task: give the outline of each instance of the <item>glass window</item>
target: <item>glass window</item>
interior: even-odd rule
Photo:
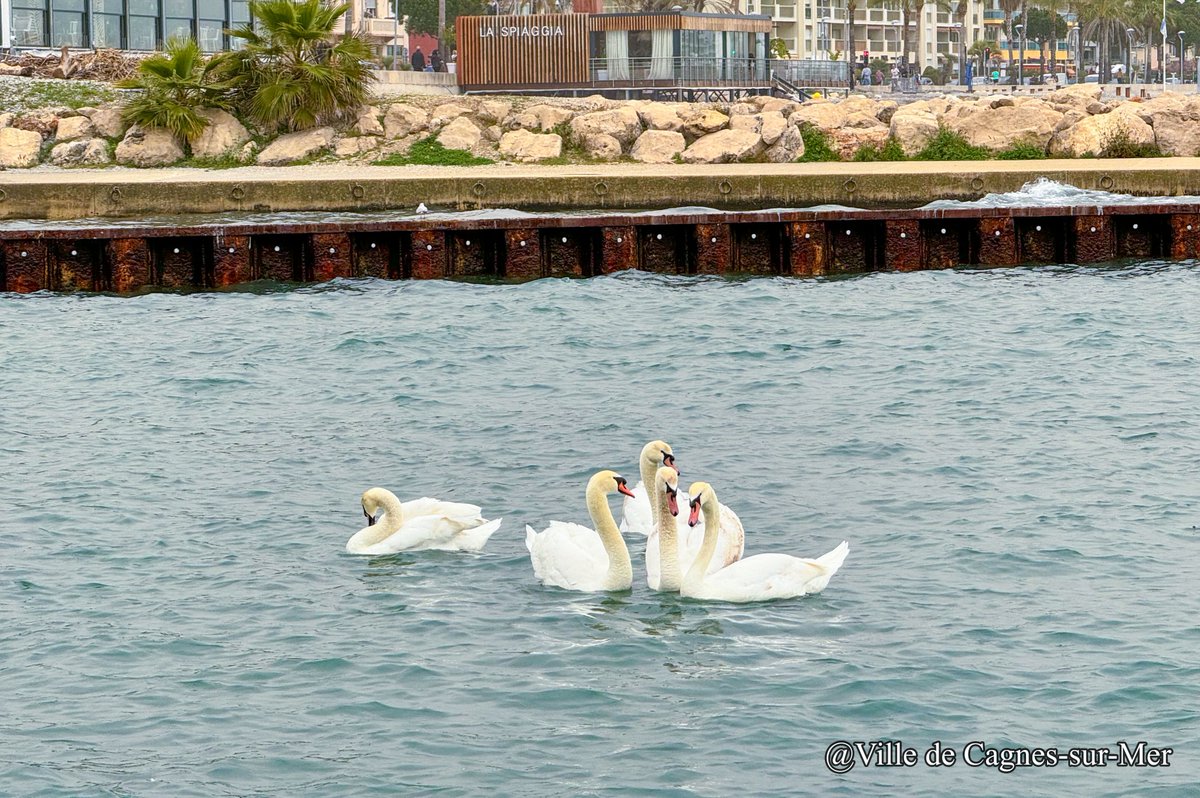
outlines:
[[[93,30],[92,43],[94,47],[120,49],[123,45],[121,33],[122,25],[122,16],[113,14],[102,14],[96,13],[93,18]]]
[[[169,40],[172,38],[189,38],[194,36],[193,23],[191,19],[170,18],[166,20],[165,31],[165,40]]]
[[[22,46],[46,46],[45,14],[43,11],[14,8],[12,14],[14,35],[13,40],[15,45]]]
[[[224,20],[225,16],[225,5],[224,0],[198,0],[197,4],[198,16],[206,19],[219,19]]]
[[[234,0],[230,5],[231,21],[235,23],[244,22],[248,22],[250,18],[247,2],[239,2],[239,0]]]
[[[51,45],[56,47],[64,45],[75,47],[82,47],[84,39],[84,29],[83,14],[75,12],[62,12],[56,11],[52,14],[51,37]]]
[[[128,0],[128,10],[131,15],[157,16],[159,13],[159,7],[158,0]]]
[[[54,11],[74,11],[83,12],[85,9],[83,0],[54,0]]]
[[[129,20],[128,47],[134,50],[155,50],[158,45],[158,18],[131,16]]]
[[[222,21],[216,20],[200,20],[198,27],[198,42],[202,51],[207,52],[216,52],[223,49],[224,33],[224,25]]]
[[[192,0],[165,0],[164,5],[164,12],[165,16],[179,18],[191,18],[194,14],[194,5]]]
[[[93,0],[92,5],[94,13],[124,14],[124,4],[123,0]]]

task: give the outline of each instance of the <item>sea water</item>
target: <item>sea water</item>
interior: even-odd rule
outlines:
[[[1143,261],[1105,266],[962,270],[819,280],[662,277],[637,273],[516,285],[362,281],[185,295],[0,295],[0,794],[27,796],[334,796],[1193,795],[1200,766],[1200,505],[1200,266]],[[706,479],[746,525],[746,552],[818,556],[847,539],[851,554],[822,595],[750,606],[699,602],[649,592],[642,567],[644,538],[630,536],[636,582],[631,592],[592,596],[539,586],[524,548],[524,529],[557,519],[587,523],[583,487],[594,470],[613,467],[635,482],[640,446],[659,436],[674,445],[684,484]],[[364,524],[358,496],[376,484],[400,494],[473,502],[504,523],[481,555],[424,552],[372,558],[347,555],[344,541]],[[1003,772],[1001,749],[1112,750],[1122,741],[1170,750],[1168,766],[1071,766],[1069,759]],[[862,742],[848,773],[832,773],[825,757],[840,742]]]

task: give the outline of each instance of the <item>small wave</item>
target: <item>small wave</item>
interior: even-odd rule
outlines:
[[[963,208],[1053,207],[1066,206],[1093,206],[1180,203],[1200,203],[1200,197],[1191,196],[1169,197],[1140,197],[1097,190],[1081,188],[1042,177],[1038,177],[1015,192],[993,193],[974,201],[937,200],[922,206],[919,210],[939,210]]]

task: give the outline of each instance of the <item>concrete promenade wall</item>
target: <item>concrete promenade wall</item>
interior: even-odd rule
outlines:
[[[728,211],[837,204],[855,207],[917,207],[936,199],[973,200],[986,194],[1014,191],[1040,176],[1082,188],[1144,196],[1200,195],[1200,158],[1153,159],[860,163],[680,165],[608,164],[604,165],[433,167],[382,167],[335,165],[252,167],[208,171],[193,169],[12,170],[0,173],[0,219],[135,218],[148,215],[231,212],[395,210],[410,213],[419,202],[438,210],[509,208],[525,210],[641,210],[700,205]]]

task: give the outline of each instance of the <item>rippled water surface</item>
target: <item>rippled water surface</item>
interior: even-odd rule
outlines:
[[[378,795],[1193,795],[1200,759],[1199,529],[1200,266],[1151,264],[896,274],[826,281],[619,277],[511,285],[351,282],[280,292],[141,296],[0,296],[0,693],[0,794],[49,796]],[[593,469],[613,466],[635,480],[639,447],[658,435],[674,444],[685,481],[708,479],[747,525],[747,551],[817,555],[848,539],[851,556],[823,595],[766,605],[703,604],[648,592],[641,567],[642,539],[630,539],[638,582],[627,594],[578,595],[536,585],[523,546],[523,524],[586,519],[582,486]],[[345,554],[344,542],[362,523],[358,494],[371,485],[477,503],[505,522],[481,556],[426,553],[366,559]],[[913,746],[1105,746],[1141,740],[1174,749],[1170,768],[1029,768],[1005,775],[990,767],[826,769],[822,756],[832,741],[882,738]]]

